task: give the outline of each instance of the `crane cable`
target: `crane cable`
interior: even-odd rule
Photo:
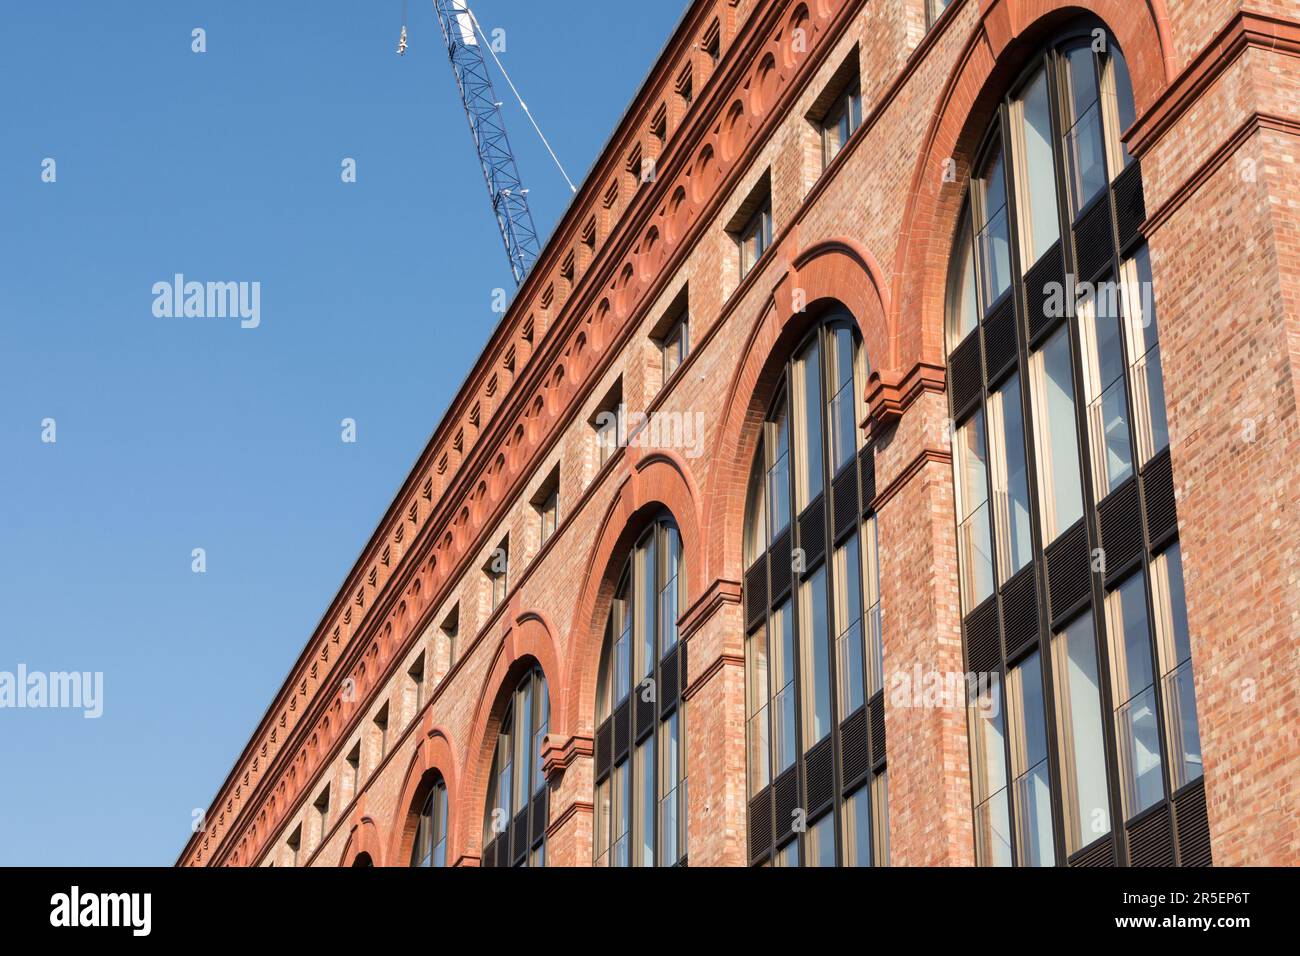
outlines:
[[[468,14],[483,43],[501,72],[520,105],[572,192],[576,194],[576,187],[568,175],[555,152],[514,84],[504,66],[501,62],[473,12],[466,3],[464,9]]]

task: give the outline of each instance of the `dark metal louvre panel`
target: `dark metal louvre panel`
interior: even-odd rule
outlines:
[[[799,808],[798,793],[798,767],[797,763],[788,769],[778,778],[773,786],[775,806],[775,824],[776,842],[780,843],[793,832],[793,826],[796,812]]]
[[[540,793],[534,796],[530,807],[531,819],[531,837],[534,844],[540,841],[545,835],[548,825],[548,793],[545,789]]]
[[[1032,645],[1037,645],[1039,637],[1038,610],[1035,566],[1032,562],[1014,575],[1002,591],[1002,609],[1007,658],[1012,659]]]
[[[631,701],[629,697],[615,712],[613,716],[614,734],[614,749],[613,759],[616,764],[625,758],[629,750],[630,740],[630,715]]]
[[[528,849],[528,812],[526,808],[516,815],[511,825],[510,840],[510,845],[514,858],[509,861],[516,864],[523,859]]]
[[[1140,228],[1146,217],[1145,197],[1139,161],[1133,161],[1120,175],[1113,184],[1116,218],[1116,224],[1121,252],[1125,252],[1141,238]]]
[[[657,699],[660,689],[651,681],[643,680],[634,690],[633,695],[635,714],[635,738],[638,743],[653,731],[657,718]]]
[[[1014,297],[1007,296],[984,321],[984,339],[986,364],[990,381],[994,381],[1016,362],[1018,354],[1014,301]]]
[[[1082,520],[1063,534],[1046,549],[1049,591],[1049,605],[1054,624],[1077,608],[1091,595],[1091,563],[1085,526]]]
[[[773,791],[769,786],[749,801],[748,815],[749,859],[755,861],[766,856],[772,849],[772,801]]]
[[[1138,489],[1136,479],[1131,479],[1118,489],[1107,496],[1098,506],[1101,540],[1105,561],[1104,566],[1109,574],[1122,574],[1133,561],[1140,558],[1143,548],[1143,540]]]
[[[1203,778],[1187,786],[1173,798],[1178,848],[1179,864],[1183,866],[1212,866],[1210,833]]]
[[[1059,239],[1026,273],[1024,281],[1027,322],[1030,340],[1035,341],[1039,335],[1053,326],[1065,313],[1065,269]]]
[[[951,404],[951,411],[953,419],[960,419],[982,395],[983,381],[980,357],[979,334],[970,334],[951,352],[949,363],[949,389]]]
[[[1093,281],[1113,266],[1113,251],[1114,241],[1112,235],[1110,206],[1108,198],[1104,193],[1102,198],[1086,211],[1074,229],[1074,238],[1077,280],[1081,282]]]
[[[865,776],[870,766],[868,747],[868,720],[866,707],[860,707],[843,722],[840,734],[844,782],[846,788],[856,783]]]
[[[806,809],[809,817],[814,817],[834,801],[833,759],[834,755],[832,738],[829,734],[806,754],[807,804]]]
[[[804,511],[799,519],[799,545],[804,553],[804,566],[805,573],[812,571],[825,555],[826,545],[825,520],[826,496],[822,495],[813,501]]]
[[[870,442],[859,452],[859,468],[861,480],[863,510],[864,514],[871,511],[876,495],[876,480],[874,454],[874,445]]]
[[[790,591],[792,582],[792,532],[788,526],[773,544],[770,553],[771,576],[772,580],[771,604],[776,605],[786,597]]]
[[[842,535],[857,524],[859,513],[856,468],[846,466],[834,480],[832,486],[833,505],[834,537],[838,541]]]
[[[668,653],[661,662],[660,669],[660,685],[658,689],[660,715],[664,714],[676,704],[680,693],[679,678],[679,651],[682,645],[678,644]]]
[[[746,572],[744,580],[745,600],[745,617],[748,630],[752,630],[765,616],[767,609],[767,558],[765,554]]]
[[[869,703],[872,761],[873,768],[879,768],[886,760],[886,733],[884,709],[884,695],[881,691],[875,695]]]
[[[1156,866],[1172,866],[1174,862],[1174,852],[1171,823],[1168,806],[1162,803],[1154,810],[1125,827],[1128,836],[1130,865],[1135,867]]]
[[[997,604],[995,598],[990,598],[975,609],[967,618],[965,623],[967,665],[969,670],[976,673],[986,673],[999,670],[1001,662],[1001,647],[999,638]]]
[[[596,774],[598,778],[602,778],[608,774],[612,767],[612,722],[609,718],[605,720],[597,731],[595,744]]]
[[[1113,837],[1108,835],[1082,850],[1069,860],[1069,866],[1081,868],[1096,867],[1115,867]]]
[[[1170,452],[1167,448],[1149,462],[1143,473],[1143,488],[1149,537],[1153,548],[1160,548],[1177,533],[1177,510]]]

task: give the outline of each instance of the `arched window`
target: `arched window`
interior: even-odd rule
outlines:
[[[839,310],[826,317],[796,348],[782,372],[780,388],[766,415],[749,482],[744,533],[746,645],[746,699],[750,861],[760,865],[867,865],[887,862],[887,786],[883,714],[883,661],[877,561],[873,450],[861,441],[865,359],[852,318]]]
[[[545,866],[545,833],[548,822],[548,797],[540,750],[549,725],[549,700],[546,681],[539,666],[534,666],[518,683],[502,717],[489,776],[483,835],[483,866]]]
[[[410,861],[411,867],[443,867],[447,866],[448,804],[446,785],[442,777],[437,775],[421,805]]]
[[[1003,99],[979,149],[949,264],[946,337],[954,435],[954,479],[964,641],[968,671],[988,680],[969,699],[976,861],[985,865],[1192,861],[1208,855],[1208,842],[1196,836],[1205,812],[1199,741],[1182,586],[1159,347],[1149,254],[1139,227],[1144,216],[1141,171],[1119,138],[1135,117],[1129,72],[1119,46],[1097,23],[1086,19],[1035,56]]]
[[[681,536],[670,518],[663,516],[640,536],[621,574],[606,625],[596,696],[597,724],[594,841],[594,861],[597,866],[674,866],[685,862],[687,856],[685,703],[681,697],[686,675],[685,649],[678,639],[677,622],[686,607]]]

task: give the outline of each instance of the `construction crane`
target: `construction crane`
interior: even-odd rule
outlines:
[[[493,208],[516,283],[521,285],[540,254],[540,243],[527,200],[528,190],[523,187],[507,133],[501,108],[501,102],[497,100],[480,41],[483,34],[465,0],[435,0],[435,10],[464,107]],[[404,53],[406,46],[406,31],[404,23],[398,51]]]

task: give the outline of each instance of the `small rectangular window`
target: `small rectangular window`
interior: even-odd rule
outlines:
[[[559,468],[558,463],[534,495],[531,503],[539,518],[539,547],[544,546],[554,533],[558,524]]]
[[[351,786],[351,797],[355,799],[359,793],[360,785],[360,772],[361,750],[360,742],[359,741],[345,759],[348,769]]]
[[[291,855],[291,866],[297,867],[299,863],[299,858],[302,842],[302,829],[301,824],[296,827],[288,838],[286,843]]]
[[[408,672],[408,677],[411,683],[414,702],[414,707],[411,715],[413,719],[421,710],[424,703],[425,655],[421,654],[412,665]]]
[[[599,471],[626,442],[626,417],[623,405],[622,377],[620,377],[600,404],[589,422],[594,432],[597,452],[597,465]]]
[[[389,707],[386,702],[376,714],[373,721],[376,731],[379,763],[383,761],[387,753],[389,714]]]
[[[457,660],[458,649],[459,607],[457,603],[452,609],[443,622],[440,629],[448,644],[448,666],[454,666]]]
[[[757,211],[746,221],[737,234],[740,251],[740,274],[743,279],[753,268],[763,256],[772,243],[773,229],[771,202],[768,198]]]
[[[925,0],[927,15],[927,26],[932,26],[939,18],[950,4],[952,0]]]
[[[509,578],[509,540],[508,536],[501,540],[497,547],[493,550],[483,568],[484,573],[488,580],[490,591],[490,605],[494,612],[504,600],[508,592]]]
[[[828,166],[862,123],[862,107],[860,91],[856,77],[836,98],[820,122],[820,127],[822,146],[822,164],[823,170]]]
[[[319,821],[321,840],[323,841],[328,829],[329,823],[330,801],[330,789],[328,784],[322,791],[314,803],[314,807],[317,812]]]
[[[683,312],[673,323],[658,343],[662,366],[662,383],[665,385],[689,355],[689,316]]]

